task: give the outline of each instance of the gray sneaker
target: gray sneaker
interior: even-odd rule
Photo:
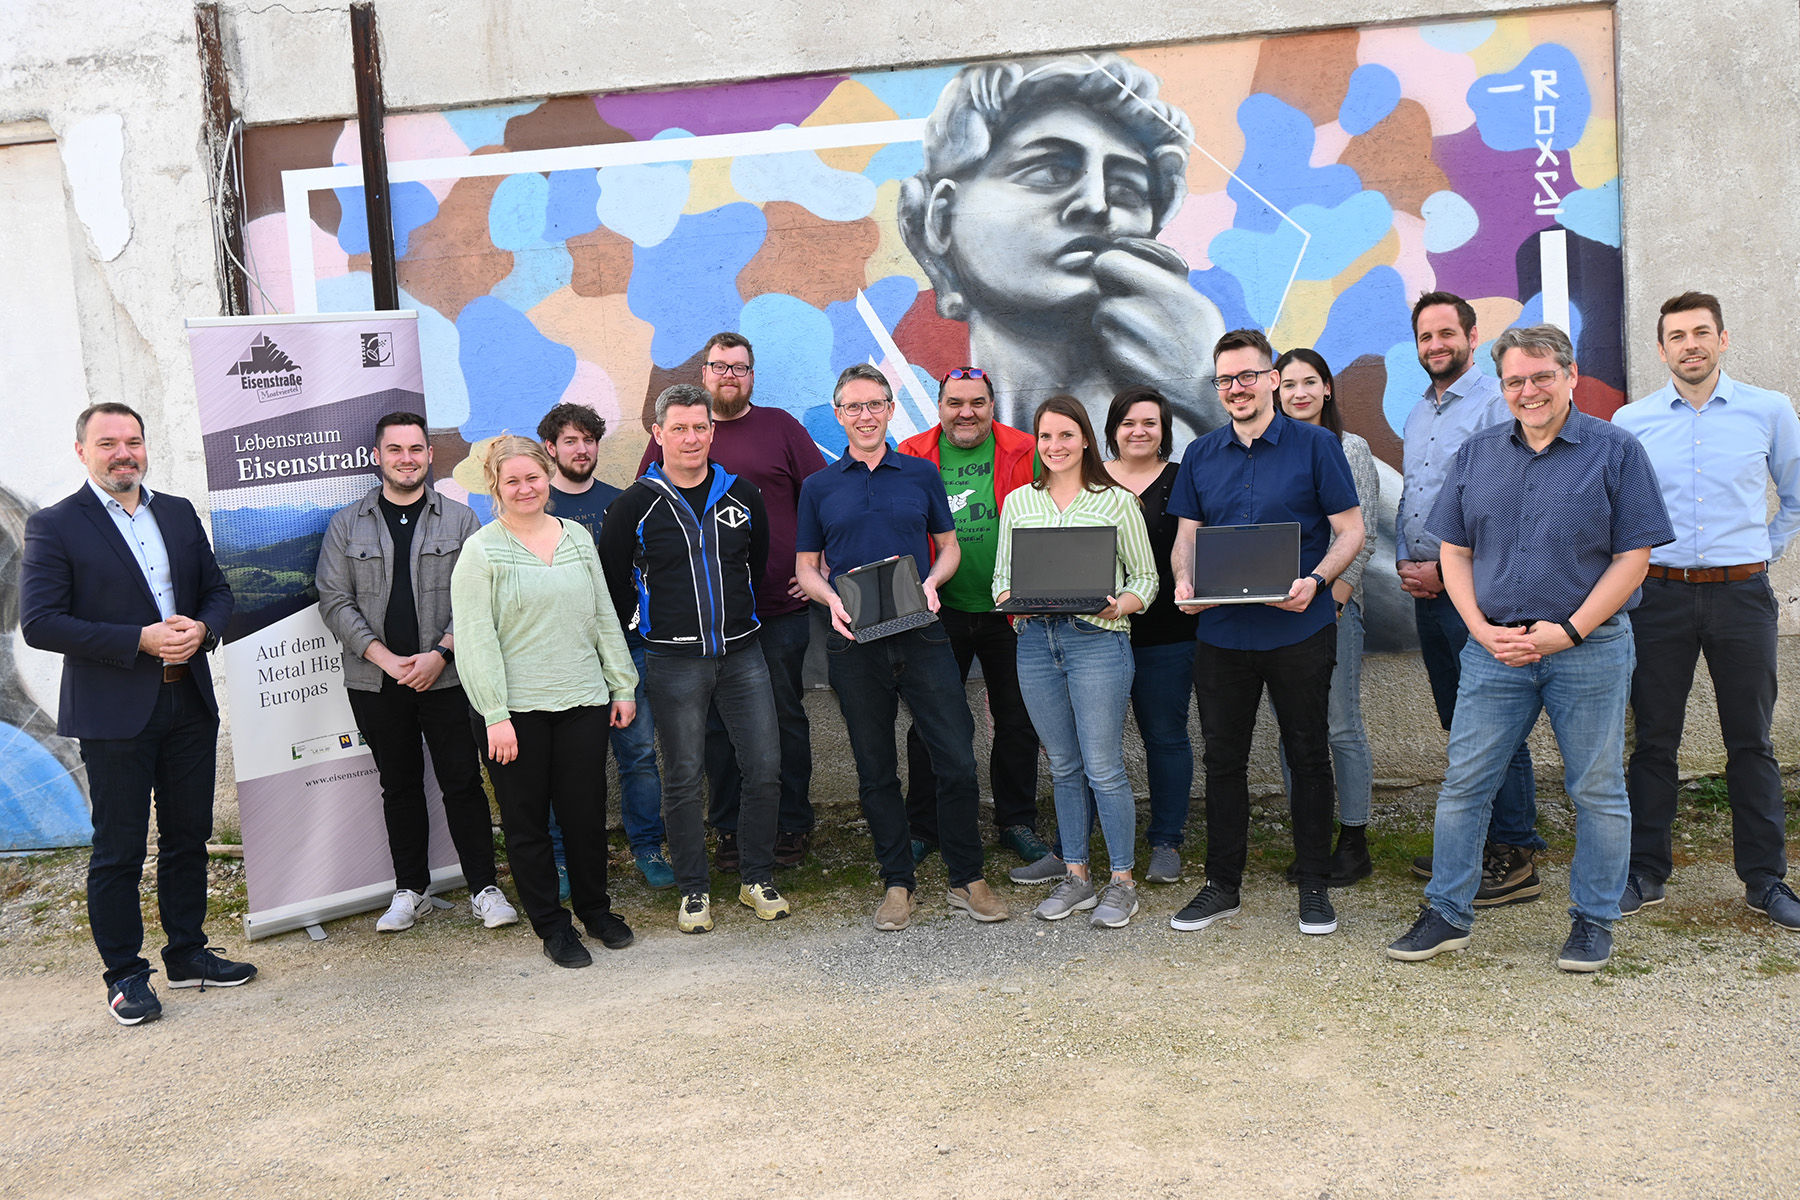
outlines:
[[[1139,910],[1136,885],[1113,882],[1105,886],[1099,901],[1090,918],[1092,926],[1117,928],[1125,926]]]
[[[1053,853],[1046,855],[1034,862],[1009,872],[1009,879],[1016,884],[1032,885],[1053,882],[1067,878],[1068,873],[1065,861]]]
[[[1089,881],[1070,875],[1062,881],[1034,911],[1034,915],[1044,920],[1053,921],[1064,919],[1074,912],[1094,908],[1098,902],[1094,889]]]
[[[1146,874],[1147,881],[1154,883],[1179,883],[1182,867],[1178,850],[1172,846],[1153,846],[1151,850],[1151,854]]]

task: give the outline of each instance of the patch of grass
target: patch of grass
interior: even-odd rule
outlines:
[[[1695,808],[1716,812],[1729,812],[1729,795],[1726,781],[1723,776],[1707,776],[1690,781],[1684,787],[1684,791]]]
[[[1763,956],[1755,966],[1756,972],[1765,977],[1775,977],[1800,973],[1800,962],[1778,953],[1771,953]]]
[[[1609,965],[1610,970],[1614,975],[1627,978],[1640,977],[1652,973],[1654,969],[1653,965],[1626,955],[1615,953]]]

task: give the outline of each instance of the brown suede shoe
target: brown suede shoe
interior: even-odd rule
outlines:
[[[1004,903],[991,890],[984,879],[976,879],[966,887],[948,889],[946,898],[952,907],[966,910],[972,918],[979,922],[997,922],[1009,919],[1010,912]]]
[[[887,888],[886,894],[875,915],[875,928],[882,931],[895,931],[905,929],[909,924],[911,915],[918,905],[912,891],[898,885]]]

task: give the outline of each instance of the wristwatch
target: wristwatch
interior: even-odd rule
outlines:
[[[1323,576],[1316,572],[1311,572],[1307,577],[1315,581],[1319,590],[1325,590],[1329,585]]]
[[[440,644],[432,646],[431,650],[441,655],[447,664],[453,660],[454,654],[453,650]]]

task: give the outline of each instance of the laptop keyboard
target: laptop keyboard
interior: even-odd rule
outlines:
[[[914,613],[859,628],[854,631],[858,643],[874,640],[926,625],[936,620],[936,616],[927,610]]]
[[[1009,597],[1008,605],[1022,607],[1052,609],[1077,613],[1096,613],[1107,606],[1108,600],[1105,595],[1089,597]]]

